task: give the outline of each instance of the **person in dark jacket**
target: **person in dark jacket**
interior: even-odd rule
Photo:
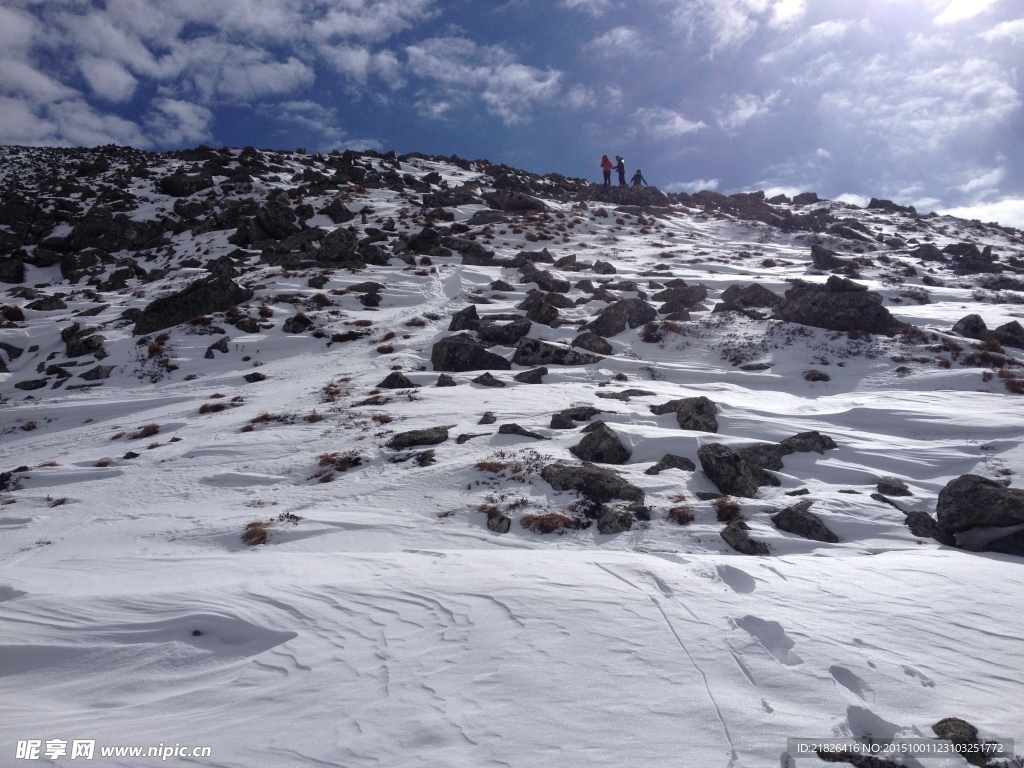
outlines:
[[[626,181],[625,176],[626,168],[624,158],[620,156],[616,156],[616,169],[618,176],[618,180],[619,186],[626,186]]]
[[[611,172],[613,165],[607,155],[603,155],[601,162],[601,167],[603,174],[603,186],[611,186]]]
[[[649,185],[645,178],[644,178],[640,169],[637,169],[631,180],[631,185],[634,187],[638,187],[642,185]]]

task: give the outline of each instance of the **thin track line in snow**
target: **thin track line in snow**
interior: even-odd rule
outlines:
[[[707,676],[695,661],[680,637],[658,599],[641,588],[603,565],[595,562],[597,567],[647,596],[659,611],[678,645],[683,650],[694,669],[701,675],[708,695],[714,707],[730,749],[730,759],[729,766],[734,766],[739,759],[725,719],[711,689]]]

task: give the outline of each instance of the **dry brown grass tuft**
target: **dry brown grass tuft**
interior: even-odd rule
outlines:
[[[61,506],[67,503],[70,500],[66,497],[61,497],[54,499],[50,502],[49,506],[50,508]]]
[[[382,394],[374,394],[369,397],[353,404],[357,407],[362,406],[382,406],[391,402],[391,398]]]
[[[382,344],[377,347],[376,350],[379,354],[391,354],[395,352],[394,346],[390,344]]]
[[[228,407],[222,403],[204,403],[199,410],[200,414],[216,413],[224,410]]]
[[[268,527],[269,523],[264,521],[254,521],[247,525],[241,537],[243,542],[249,546],[257,546],[267,543],[268,537]]]
[[[667,514],[666,518],[680,525],[688,525],[694,521],[695,515],[693,507],[687,504],[684,504],[670,508]]]
[[[715,509],[717,520],[721,522],[728,522],[743,519],[740,511],[741,507],[737,502],[728,496],[720,496],[713,501],[713,505]]]
[[[393,417],[391,415],[384,413],[376,414],[371,417],[373,421],[379,424],[388,424],[393,421]]]
[[[316,423],[322,421],[325,417],[321,414],[315,410],[302,418],[308,423]]]
[[[142,439],[151,437],[159,433],[160,428],[158,424],[152,423],[141,427],[136,433],[129,435],[129,439],[135,440],[138,439]]]
[[[475,463],[475,469],[486,472],[497,473],[509,466],[507,462],[504,462],[492,460],[483,460]]]

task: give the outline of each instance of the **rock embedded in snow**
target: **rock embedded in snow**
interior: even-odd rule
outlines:
[[[672,400],[658,405],[650,406],[650,411],[656,415],[662,415],[674,412],[678,423],[681,429],[713,433],[717,433],[719,427],[716,415],[717,409],[715,403],[705,396]]]
[[[1008,526],[1024,524],[1024,489],[1008,488],[996,481],[973,474],[965,474],[951,481],[939,492],[937,504],[937,517],[939,526],[945,531],[957,533],[981,526]]]
[[[594,502],[603,503],[616,499],[642,503],[645,497],[644,491],[628,482],[613,470],[586,462],[581,465],[549,464],[541,470],[541,477],[557,491],[574,490]]]
[[[509,323],[503,324],[485,321],[478,323],[477,330],[478,336],[485,342],[507,346],[513,346],[530,332],[532,324],[528,318],[520,318]]]
[[[404,374],[399,371],[394,371],[378,384],[376,388],[383,389],[408,389],[421,386],[408,379]]]
[[[580,353],[570,348],[530,338],[524,338],[519,341],[511,363],[527,366],[548,365],[585,365],[598,362],[602,359],[598,356]]]
[[[544,376],[548,375],[549,372],[547,368],[542,366],[515,374],[513,377],[515,381],[526,384],[542,384]]]
[[[803,500],[771,516],[772,522],[781,530],[812,540],[828,543],[838,543],[839,539],[818,517],[809,511],[812,502],[808,500]]]
[[[507,423],[499,426],[498,430],[498,434],[508,434],[521,436],[539,440],[547,440],[549,438],[534,432],[530,431],[515,423]]]
[[[852,331],[882,334],[893,337],[903,326],[882,304],[882,295],[866,290],[852,290],[840,283],[833,283],[831,288],[798,280],[785,294],[786,303],[777,313],[777,319],[830,330],[848,332]]]
[[[476,331],[480,323],[476,305],[470,304],[453,315],[448,328],[449,331]]]
[[[618,300],[601,311],[597,318],[586,325],[585,329],[605,338],[612,337],[622,332],[627,328],[635,328],[656,319],[658,314],[654,307],[642,299],[638,298]]]
[[[188,321],[200,316],[223,311],[243,303],[252,298],[254,291],[250,288],[244,288],[229,278],[217,276],[197,280],[182,290],[155,300],[145,307],[135,323],[133,334],[138,335],[165,329]]]
[[[611,345],[607,340],[596,334],[591,332],[584,332],[573,339],[570,346],[579,348],[602,355],[610,355],[614,352]]]
[[[785,452],[781,445],[774,443],[760,443],[741,450],[740,454],[748,464],[768,470],[783,470],[783,463],[782,458]]]
[[[778,295],[757,283],[746,286],[734,284],[725,289],[721,295],[721,299],[727,306],[741,308],[760,307],[776,309],[785,303],[783,297]]]
[[[678,469],[691,472],[695,471],[696,467],[693,461],[688,458],[671,454],[665,454],[655,465],[645,470],[645,474],[652,475],[656,475],[667,469]]]
[[[888,496],[909,496],[913,495],[905,481],[899,478],[887,476],[880,479],[877,484],[877,491],[882,494]]]
[[[453,377],[447,374],[442,373],[439,376],[435,386],[440,387],[453,387],[457,385]]]
[[[725,540],[733,549],[742,554],[759,556],[770,555],[770,549],[766,544],[750,537],[748,524],[741,520],[733,520],[720,533],[721,538]]]
[[[439,426],[437,427],[408,431],[396,434],[386,445],[391,449],[402,449],[422,445],[435,445],[445,442],[448,438],[448,427]]]
[[[432,346],[431,363],[435,371],[460,372],[491,369],[500,370],[509,370],[512,364],[503,357],[487,350],[483,343],[465,332],[441,339]]]
[[[471,382],[485,387],[504,388],[506,384],[492,375],[488,370],[487,372],[471,380]]]
[[[725,445],[717,443],[699,446],[698,456],[703,472],[719,489],[721,493],[746,498],[755,498],[760,484],[754,473],[753,469],[737,452]]]
[[[635,517],[628,511],[614,508],[610,508],[601,512],[598,517],[596,523],[598,531],[602,534],[607,535],[612,535],[630,530]]]
[[[788,455],[797,452],[809,452],[813,451],[822,454],[827,450],[835,449],[839,447],[832,438],[815,430],[800,433],[784,439],[780,443],[784,454]]]
[[[606,464],[624,464],[630,459],[631,452],[614,431],[603,422],[598,421],[588,426],[586,430],[588,434],[577,444],[568,450],[583,461]]]
[[[596,415],[604,412],[592,406],[574,406],[562,410],[552,415],[551,419],[550,428],[557,429],[574,429],[576,421],[588,421]]]

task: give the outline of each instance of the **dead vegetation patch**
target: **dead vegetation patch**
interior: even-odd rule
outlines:
[[[524,515],[520,520],[520,526],[539,534],[548,534],[566,530],[578,529],[582,527],[578,519],[558,513],[547,513],[545,514],[534,514]]]
[[[728,496],[721,496],[712,501],[716,514],[717,521],[727,523],[736,520],[740,520],[744,519],[741,513],[741,507],[735,500]]]

